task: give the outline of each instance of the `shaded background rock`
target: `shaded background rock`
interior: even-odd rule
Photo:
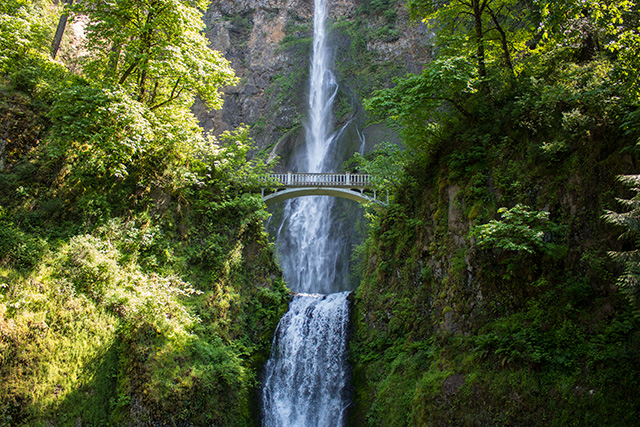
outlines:
[[[221,51],[230,62],[241,80],[237,86],[225,88],[225,103],[222,110],[210,111],[199,101],[193,108],[205,130],[219,134],[243,124],[249,125],[258,150],[268,150],[271,158],[280,157],[279,170],[290,170],[296,152],[304,141],[304,123],[306,115],[307,86],[313,19],[313,0],[243,0],[231,2],[213,0],[205,16],[208,37],[212,48]],[[348,157],[357,151],[370,151],[375,144],[383,140],[396,140],[392,133],[379,124],[371,129],[362,106],[362,99],[370,95],[372,91],[391,84],[393,77],[420,71],[430,55],[430,37],[425,25],[410,21],[403,1],[372,2],[368,0],[337,0],[330,4],[330,29],[335,47],[336,77],[340,86],[334,109],[337,130],[343,127],[342,138],[348,138],[341,143]]]

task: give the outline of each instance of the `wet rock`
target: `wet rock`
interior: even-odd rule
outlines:
[[[207,36],[212,48],[221,52],[229,60],[241,81],[237,87],[224,88],[225,100],[223,111],[208,111],[201,103],[194,106],[194,111],[205,129],[217,135],[243,123],[248,125],[261,124],[251,132],[260,150],[272,146],[289,130],[299,128],[306,113],[306,77],[309,66],[309,44],[294,41],[309,39],[313,21],[313,0],[238,0],[231,2],[223,0],[211,0],[205,19]],[[411,23],[404,6],[398,5],[398,37],[388,41],[371,42],[367,47],[375,61],[399,61],[409,71],[418,71],[423,67],[429,37],[427,28],[422,24]],[[358,15],[359,0],[333,0],[329,9],[330,20],[352,20],[364,18],[363,25],[372,26],[385,24],[375,17]],[[357,116],[363,115],[359,99],[353,98],[354,112]],[[374,138],[367,138],[367,152],[378,141]],[[283,41],[291,42],[295,47],[283,47]],[[353,42],[344,38],[336,42],[344,44]],[[341,88],[349,85],[347,81],[340,81]],[[339,62],[351,58],[337,58]]]

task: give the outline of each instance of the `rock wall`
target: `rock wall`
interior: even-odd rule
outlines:
[[[251,126],[251,132],[260,150],[269,149],[272,154],[282,157],[281,168],[286,169],[291,165],[296,148],[304,139],[303,125],[306,112],[307,84],[313,21],[313,0],[242,0],[230,2],[225,0],[212,0],[205,17],[207,33],[212,48],[221,51],[230,61],[241,81],[237,86],[225,88],[225,104],[223,110],[209,111],[200,103],[195,104],[194,109],[204,128],[217,134],[244,124]],[[429,35],[424,24],[410,22],[404,1],[387,0],[386,10],[372,9],[371,0],[335,0],[330,3],[330,23],[336,46],[336,72],[340,87],[335,114],[339,126],[349,122],[358,127],[343,133],[354,140],[353,146],[360,144],[363,134],[369,150],[383,134],[377,126],[374,130],[367,129],[360,101],[372,91],[390,83],[391,77],[409,72],[419,72],[429,57]]]

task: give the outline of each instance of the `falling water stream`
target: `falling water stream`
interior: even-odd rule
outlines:
[[[347,350],[346,332],[348,328],[349,312],[347,297],[348,292],[330,294],[325,296],[301,294],[297,295],[290,304],[289,310],[281,320],[274,340],[271,357],[265,368],[266,375],[263,396],[264,411],[263,426],[344,426],[346,408],[349,400],[348,393],[349,372],[346,365]]]
[[[345,410],[349,403],[348,389],[349,377],[346,348],[349,313],[347,282],[340,246],[343,242],[332,233],[330,216],[334,203],[333,198],[320,196],[294,199],[285,202],[284,218],[276,237],[281,267],[290,289],[299,293],[293,297],[288,311],[280,321],[273,340],[271,356],[264,369],[262,397],[263,404],[262,423],[264,427],[307,427],[342,426],[345,422]],[[334,145],[339,138],[333,132],[331,108],[337,91],[337,83],[331,70],[332,53],[328,46],[325,22],[328,11],[327,0],[314,0],[314,34],[310,73],[309,118],[306,127],[306,152],[297,166],[300,171],[315,172],[329,172],[333,162]]]

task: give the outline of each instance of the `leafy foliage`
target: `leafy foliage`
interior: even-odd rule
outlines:
[[[394,204],[375,221],[365,251],[364,279],[356,294],[355,330],[352,351],[356,389],[353,423],[367,425],[527,425],[603,424],[635,423],[640,407],[629,397],[638,393],[638,370],[632,358],[640,343],[636,309],[612,286],[617,268],[606,256],[604,242],[615,247],[621,261],[635,259],[636,232],[626,234],[622,244],[614,245],[611,230],[603,227],[599,213],[614,202],[616,174],[632,172],[637,160],[637,96],[634,90],[634,60],[618,48],[635,43],[636,2],[585,2],[457,1],[409,1],[411,12],[435,33],[435,59],[419,74],[396,80],[394,87],[376,92],[367,102],[368,110],[402,130],[408,153],[401,186],[394,191]],[[629,213],[608,212],[606,217],[630,230],[637,200],[624,201]],[[633,265],[619,281],[633,280]],[[627,290],[638,288],[627,281]]]
[[[155,141],[152,123],[153,118],[140,103],[133,100],[122,91],[116,88],[101,88],[79,85],[63,91],[51,110],[49,115],[53,123],[53,131],[57,142],[61,146],[56,150],[60,153],[74,153],[76,157],[72,162],[85,173],[121,178],[128,174],[127,167],[131,167],[136,159],[141,159],[157,150],[170,148],[170,143],[166,147]]]
[[[371,184],[379,191],[394,189],[401,187],[407,160],[407,152],[394,144],[384,142],[377,145],[375,151],[366,157],[355,152],[353,159],[357,168],[363,172],[371,175]]]
[[[82,78],[49,58],[50,37],[55,23],[44,4],[26,1],[7,1],[0,6],[0,76],[23,94],[8,94],[1,88],[3,137],[0,153],[0,324],[0,425],[88,424],[165,423],[242,426],[252,423],[252,397],[258,370],[268,354],[272,333],[288,302],[288,292],[280,276],[263,225],[267,216],[260,198],[250,193],[267,166],[262,160],[246,160],[253,145],[244,127],[216,137],[204,135],[189,108],[197,95],[211,107],[221,106],[220,87],[236,81],[227,61],[209,49],[202,33],[202,2],[166,1],[92,1],[80,3],[75,10],[89,15],[87,61]]]
[[[617,199],[628,211],[621,213],[611,211],[607,211],[603,218],[608,222],[621,227],[625,230],[621,237],[633,241],[634,249],[625,251],[610,251],[609,253],[613,259],[623,263],[625,267],[624,273],[618,278],[617,283],[624,292],[626,293],[636,306],[639,304],[640,286],[640,253],[637,248],[640,242],[640,176],[636,175],[625,175],[619,177],[620,181],[630,188],[635,194],[631,199]]]
[[[6,221],[1,221],[2,226],[0,230],[0,265],[9,266],[18,269],[29,269],[34,267],[39,264],[40,259],[45,252],[47,245],[44,240],[24,232],[18,227],[11,223]]]
[[[483,80],[490,75],[488,67],[500,63],[499,69],[504,68],[506,72],[514,73],[513,55],[525,48],[525,42],[531,38],[531,29],[525,9],[521,7],[518,1],[508,0],[480,0],[443,2],[428,0],[411,0],[409,4],[412,15],[438,27],[437,35],[446,55],[446,51],[465,52],[467,56],[474,58],[475,68],[478,77]]]
[[[120,85],[130,96],[153,110],[174,103],[181,103],[190,106],[196,93],[210,108],[220,108],[222,103],[217,89],[236,82],[229,64],[218,52],[210,50],[203,34],[202,12],[206,3],[177,0],[134,0],[125,2],[96,0],[78,3],[77,10],[90,18],[86,31],[89,50],[93,53],[85,69],[92,78]]]
[[[47,10],[48,6],[45,2],[25,0],[7,0],[0,8],[0,74],[19,72],[24,64],[29,62],[33,57],[38,57],[42,60],[46,60],[46,56],[42,54],[47,51],[52,35],[51,27],[52,19]]]
[[[532,254],[536,252],[545,253],[552,253],[557,246],[549,242],[550,234],[558,231],[558,226],[549,220],[549,212],[539,211],[531,211],[529,207],[519,204],[510,209],[500,207],[497,212],[502,215],[500,220],[492,220],[486,224],[476,226],[469,235],[476,237],[476,243],[481,247],[490,247],[513,252],[525,252]]]
[[[376,91],[373,97],[365,101],[365,107],[375,115],[384,117],[392,124],[396,123],[402,126],[403,133],[408,145],[412,148],[421,148],[426,151],[439,140],[439,130],[435,120],[440,119],[452,109],[464,117],[469,115],[466,105],[471,95],[478,91],[473,68],[466,57],[449,57],[441,59],[436,59],[419,75],[409,75],[402,79],[395,79],[396,85],[392,88]],[[425,139],[430,142],[425,147]],[[429,136],[434,137],[430,141]]]

